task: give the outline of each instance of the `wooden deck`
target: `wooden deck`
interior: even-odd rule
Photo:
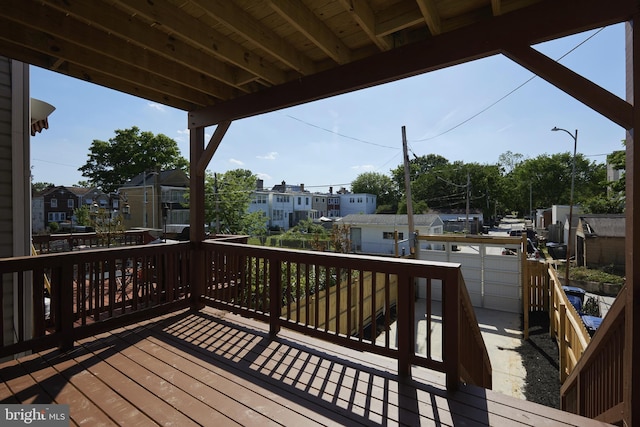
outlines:
[[[272,340],[268,333],[268,325],[210,308],[198,312],[184,311],[153,319],[82,341],[70,352],[48,351],[0,364],[0,398],[2,403],[64,403],[70,405],[71,425],[172,425],[177,426],[200,425],[279,425],[296,426],[319,425],[430,425],[446,426],[513,425],[565,425],[578,426],[603,425],[594,421],[472,386],[463,386],[456,392],[450,393],[445,390],[444,375],[415,367],[412,380],[397,380],[397,362],[390,359],[347,349],[285,330]]]

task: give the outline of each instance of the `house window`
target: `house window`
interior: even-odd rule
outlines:
[[[67,207],[73,209],[74,207],[74,200],[72,199],[68,199],[67,202]]]
[[[65,220],[66,216],[64,212],[49,212],[48,215],[48,222],[60,222]]]
[[[308,207],[309,203],[309,198],[308,197],[304,199],[306,199],[306,204]]]
[[[58,207],[57,200],[58,199],[52,198],[50,202],[50,206],[53,208],[57,208]]]

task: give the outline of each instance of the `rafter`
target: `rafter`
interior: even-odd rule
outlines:
[[[345,10],[349,12],[353,18],[367,35],[373,43],[375,43],[379,49],[383,51],[388,50],[391,46],[385,36],[378,36],[376,33],[376,17],[373,11],[365,0],[339,0]]]
[[[529,45],[587,29],[620,22],[629,18],[639,7],[635,0],[621,0],[606,8],[594,7],[600,0],[581,0],[589,5],[576,15],[572,3],[542,2],[528,8],[487,20],[419,42],[414,43],[319,73],[292,81],[278,87],[267,89],[226,102],[222,105],[191,112],[189,118],[189,127],[207,126],[225,120],[233,120],[328,97],[439,69],[495,54],[512,45]],[[550,3],[555,4],[553,20],[548,20]]]
[[[226,64],[219,61],[204,58],[201,52],[179,40],[157,30],[153,30],[139,19],[115,8],[97,1],[86,3],[81,2],[61,3],[55,0],[42,0],[48,5],[54,8],[60,8],[61,13],[72,14],[79,19],[92,23],[92,29],[99,25],[110,37],[116,35],[123,39],[122,43],[134,43],[171,61],[182,62],[184,66],[203,74],[219,80],[242,91],[247,91],[236,83],[236,77],[232,69]],[[118,47],[111,37],[110,49],[118,51]],[[81,44],[85,39],[80,38],[72,32],[71,35],[76,37],[75,43]],[[93,31],[98,36],[104,37],[104,35],[98,35],[99,31]],[[63,33],[69,38],[69,33]],[[12,2],[17,0],[7,0]]]
[[[126,71],[135,85],[144,85],[144,80],[149,80],[149,75],[139,74],[138,81],[133,75],[133,67],[161,78],[171,80],[175,83],[208,93],[218,99],[228,99],[235,93],[227,86],[221,84],[212,78],[190,70],[186,71],[174,63],[168,63],[147,50],[141,50],[94,27],[85,25],[69,28],[73,23],[71,18],[55,10],[41,6],[23,14],[15,13],[11,16],[12,21],[6,21],[1,27],[5,40],[15,39],[19,33],[24,46],[33,46],[43,53],[54,54],[59,58],[72,62],[74,58],[81,57],[85,66],[98,71],[102,70],[106,63],[122,64],[116,68]],[[20,0],[6,0],[3,5],[11,7],[13,3]],[[92,39],[92,48],[84,47],[86,39]]]
[[[432,0],[416,0],[417,3],[427,25],[432,35],[439,35],[442,31],[441,20],[435,2]]]
[[[337,63],[342,64],[352,61],[350,49],[321,21],[307,8],[301,2],[292,2],[284,0],[267,0],[267,4],[293,27],[301,33]]]
[[[282,39],[273,31],[249,15],[231,2],[220,0],[192,0],[192,3],[199,5],[206,14],[215,19],[264,50],[274,57],[278,59],[297,71],[305,75],[312,74],[317,71],[315,66],[311,61]]]
[[[286,80],[283,72],[239,44],[232,41],[219,32],[206,25],[202,21],[195,19],[177,7],[168,2],[150,2],[146,0],[131,0],[121,1],[117,0],[113,2],[123,9],[143,17],[161,27],[168,33],[202,50],[236,66],[273,85],[281,84]],[[237,78],[237,83],[242,84],[241,78]]]

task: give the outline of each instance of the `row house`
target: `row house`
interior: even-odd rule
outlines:
[[[129,180],[117,190],[123,200],[129,205],[129,213],[124,220],[125,228],[148,228],[160,230],[167,225],[183,224],[188,225],[190,221],[190,213],[187,196],[189,185],[189,178],[184,171],[177,169],[172,170],[144,172]]]
[[[67,227],[71,230],[74,226],[76,209],[85,206],[91,209],[94,204],[98,208],[113,211],[119,210],[120,206],[119,196],[116,194],[107,194],[95,188],[57,186],[55,187],[50,187],[36,194],[32,194],[32,229],[34,233],[40,233],[45,232],[51,223],[57,223],[63,228]]]
[[[290,185],[283,181],[269,190],[264,189],[262,180],[257,180],[257,188],[252,195],[249,212],[263,212],[268,219],[268,228],[272,230],[280,229],[287,230],[305,219],[319,220],[321,218],[338,218],[350,214],[374,214],[376,209],[376,196],[371,194],[360,194],[348,193],[345,189],[341,189],[338,194],[334,194],[331,187],[329,193],[310,193],[304,188],[304,184],[296,185]]]

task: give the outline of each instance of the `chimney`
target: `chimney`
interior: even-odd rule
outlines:
[[[262,179],[257,179],[256,184],[256,186],[258,191],[262,191],[264,188],[264,183]]]
[[[329,193],[332,194],[333,194],[333,188],[331,185],[329,188]]]
[[[301,183],[300,186],[300,191],[303,192],[305,191],[304,187],[304,183]]]

